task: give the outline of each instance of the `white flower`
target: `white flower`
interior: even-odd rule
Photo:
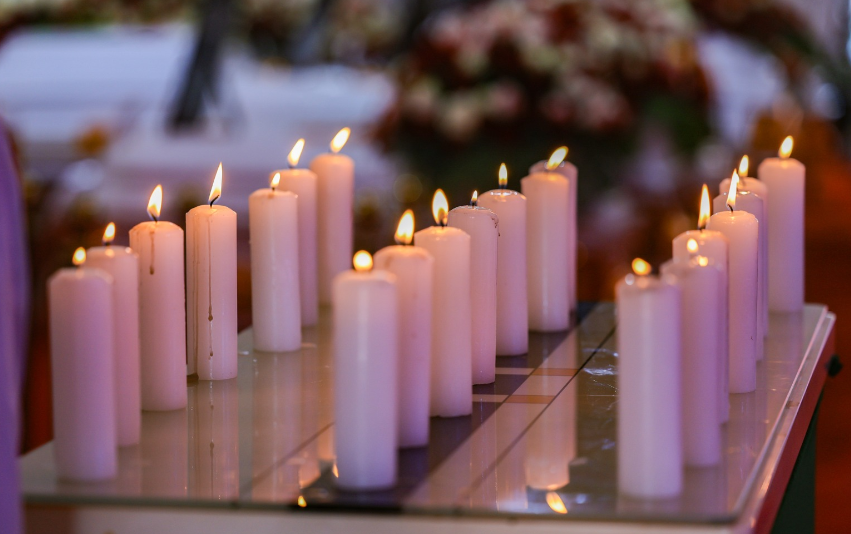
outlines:
[[[475,95],[467,92],[450,97],[443,107],[438,122],[438,127],[447,137],[456,141],[464,141],[469,139],[478,127],[481,121],[481,112]]]

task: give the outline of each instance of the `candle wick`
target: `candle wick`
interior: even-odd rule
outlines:
[[[477,200],[472,200],[471,198],[470,205],[472,207],[477,207]]]
[[[216,197],[210,200],[209,205],[212,209],[214,203],[218,200],[219,196],[216,196]]]
[[[729,204],[727,204],[727,206],[729,210],[731,213],[734,212],[734,207]]]
[[[506,189],[507,189],[507,184],[499,184],[499,189],[503,190]]]

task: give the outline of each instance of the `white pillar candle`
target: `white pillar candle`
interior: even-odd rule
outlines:
[[[804,298],[804,240],[805,166],[799,161],[790,157],[792,149],[792,137],[787,137],[780,149],[779,158],[768,158],[761,163],[758,170],[758,176],[766,185],[770,194],[768,244],[768,296],[770,309],[774,311],[797,312],[803,308]]]
[[[471,239],[467,233],[459,229],[445,226],[448,214],[448,203],[442,190],[437,190],[433,203],[433,213],[438,225],[416,232],[414,238],[415,245],[425,249],[435,258],[432,307],[432,368],[430,402],[430,412],[432,416],[452,417],[472,414],[472,328],[470,286]]]
[[[671,498],[681,493],[683,480],[682,411],[681,385],[680,292],[674,281],[649,276],[650,266],[637,258],[632,264],[637,275],[630,274],[616,284],[618,368],[618,485],[621,492],[638,498]]]
[[[339,475],[336,481],[340,487],[353,490],[381,489],[395,486],[397,476],[398,402],[398,295],[395,275],[386,271],[370,271],[372,260],[368,253],[362,251],[355,255],[355,269],[338,274],[333,281],[335,437],[336,465]]]
[[[738,178],[735,174],[728,201],[733,210],[713,214],[709,222],[709,227],[724,234],[729,243],[728,274],[729,337],[730,341],[728,375],[730,393],[746,393],[754,390],[756,386],[756,340],[757,336],[758,238],[759,225],[755,216],[746,212],[735,210],[736,188]]]
[[[113,355],[113,293],[111,276],[100,269],[81,267],[86,257],[84,248],[78,248],[74,255],[75,268],[59,269],[48,282],[53,399],[54,449],[57,473],[60,478],[87,481],[113,478],[117,472],[114,364]]]
[[[681,292],[681,316],[682,414],[683,452],[685,464],[693,466],[706,466],[717,465],[721,459],[721,430],[718,411],[718,391],[720,387],[720,371],[718,357],[722,340],[717,336],[722,287],[720,270],[707,257],[698,256],[688,261],[669,261],[661,266],[662,276],[671,275],[676,279]]]
[[[479,205],[493,211],[499,219],[500,223],[497,252],[496,326],[496,355],[520,355],[528,353],[528,335],[529,317],[527,291],[526,230],[526,197],[519,193],[505,188],[507,184],[507,171],[503,163],[500,168],[499,181],[500,189],[488,191],[479,197]]]
[[[317,175],[310,170],[292,168],[298,164],[305,141],[301,138],[288,156],[291,168],[276,171],[270,174],[270,183],[274,178],[275,174],[279,174],[278,190],[294,192],[298,197],[298,247],[301,317],[301,326],[315,326],[318,321],[317,245]]]
[[[139,314],[141,395],[142,409],[162,411],[184,408],[187,402],[186,380],[187,366],[184,275],[184,231],[173,223],[159,220],[162,200],[162,187],[157,185],[149,201],[148,212],[154,221],[141,223],[133,227],[130,232],[130,246],[139,256]]]
[[[321,304],[331,303],[331,282],[338,273],[348,270],[352,254],[353,244],[354,164],[351,158],[339,153],[349,137],[349,128],[343,128],[331,142],[331,153],[322,154],[311,160],[310,169],[318,176],[318,212],[317,227],[319,300]]]
[[[195,362],[195,368],[200,380],[226,380],[237,376],[237,341],[236,212],[225,206],[214,206],[215,201],[221,196],[222,168],[220,163],[210,194],[209,203],[192,209],[186,214],[187,343],[189,360]]]
[[[255,349],[268,352],[285,352],[297,350],[301,347],[301,315],[299,280],[298,198],[294,193],[278,190],[277,174],[272,177],[270,188],[257,190],[249,196],[249,218],[251,265],[253,332]]]
[[[569,287],[570,273],[568,248],[569,208],[569,180],[560,174],[552,171],[563,159],[567,150],[563,147],[553,154],[548,163],[548,171],[529,175],[521,180],[521,189],[527,200],[527,280],[530,330],[544,332],[562,331],[569,327],[570,315]]]
[[[113,324],[114,362],[116,398],[115,410],[118,446],[136,445],[140,441],[141,424],[140,359],[139,316],[139,267],[138,256],[131,248],[110,246],[115,234],[115,225],[110,223],[104,235],[104,246],[90,248],[87,252],[87,262],[90,267],[100,269],[111,275],[113,282]]]
[[[495,382],[496,346],[496,310],[497,248],[499,232],[499,219],[493,211],[477,205],[477,192],[470,205],[453,208],[448,214],[448,226],[461,229],[469,235],[471,244],[470,280],[472,332],[472,384],[487,384]]]
[[[429,439],[429,403],[432,349],[432,302],[434,267],[434,260],[430,253],[423,248],[409,245],[413,238],[414,226],[413,211],[407,210],[401,219],[396,234],[397,245],[383,248],[375,254],[375,269],[390,272],[396,276],[399,301],[399,322],[398,439],[400,447],[418,447],[426,445]]]

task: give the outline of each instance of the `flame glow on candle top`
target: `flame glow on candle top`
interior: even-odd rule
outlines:
[[[102,239],[102,243],[105,245],[111,244],[115,237],[115,231],[116,231],[114,222],[110,222],[107,226],[104,232]]]
[[[734,169],[732,176],[727,199],[726,204],[730,211],[734,211],[736,203],[736,197],[739,184],[739,177],[738,173]]]
[[[346,127],[338,132],[332,140],[330,144],[331,151],[334,153],[339,153],[346,143],[349,137],[350,133],[350,128]]]
[[[704,256],[698,256],[697,259],[699,265],[703,267],[708,266],[709,262],[708,258]]]
[[[155,223],[160,216],[163,197],[162,185],[157,185],[150,197],[147,209],[149,215]]]
[[[410,245],[413,238],[415,224],[413,211],[408,208],[403,214],[399,221],[394,238],[396,243],[399,245]]]
[[[698,228],[701,230],[705,229],[711,216],[710,200],[708,187],[705,183],[702,188],[699,212]]]
[[[782,143],[778,152],[779,158],[786,159],[790,157],[793,149],[794,141],[792,136],[787,136]]]
[[[652,269],[650,264],[644,260],[640,258],[635,258],[632,262],[631,266],[633,271],[636,275],[643,276],[650,274]]]
[[[280,172],[276,172],[272,177],[270,180],[270,187],[274,192],[278,186],[280,182],[280,178],[281,178]]]
[[[553,491],[551,491],[546,494],[546,501],[549,507],[555,512],[561,514],[567,514],[568,511],[562,499],[559,494]]]
[[[73,265],[78,266],[78,267],[84,264],[86,260],[86,250],[82,247],[78,247],[75,251],[72,258]]]
[[[295,143],[288,156],[288,163],[291,168],[295,167],[299,161],[305,145],[305,140],[302,138]]]
[[[470,205],[475,207],[476,205],[477,207],[478,195],[477,190],[474,190],[473,194],[471,198]]]
[[[222,190],[222,177],[223,171],[222,164],[220,161],[214,180],[210,193],[209,198],[209,203],[211,207],[216,201],[220,198]]]
[[[689,239],[687,242],[687,248],[688,252],[692,253],[696,253],[698,251],[699,247],[697,241],[694,239]]]
[[[447,224],[448,216],[448,201],[446,196],[442,189],[437,189],[433,197],[432,210],[433,216],[436,223],[441,226],[445,226]]]
[[[370,253],[364,250],[359,250],[361,251],[356,252],[353,258],[353,264],[355,271],[360,272],[367,272],[371,270],[373,266],[373,261],[372,257]]]
[[[305,498],[301,495],[300,494],[297,501],[298,505],[298,506],[303,508],[307,506],[307,504]]]
[[[743,155],[740,161],[738,172],[741,177],[747,177],[749,169],[749,159],[748,155]]]
[[[501,163],[498,173],[498,184],[500,189],[505,189],[507,186],[508,172],[505,163]]]
[[[558,148],[553,152],[548,161],[546,165],[546,169],[551,171],[557,168],[565,159],[568,153],[568,148],[565,146],[563,146]]]

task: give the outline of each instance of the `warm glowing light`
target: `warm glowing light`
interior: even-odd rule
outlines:
[[[413,211],[408,208],[403,214],[399,221],[395,235],[395,240],[398,245],[407,245],[411,244],[413,237],[415,224]]]
[[[332,467],[332,473],[335,478],[339,478],[339,473],[338,468],[336,462],[335,462]]]
[[[565,159],[568,153],[568,149],[565,145],[555,150],[549,159],[546,166],[547,170],[553,170],[559,166]]]
[[[741,177],[747,177],[749,169],[749,158],[747,155],[743,155],[740,161],[738,172]]]
[[[498,184],[500,188],[504,188],[507,186],[508,172],[505,163],[502,163],[499,168],[498,175]]]
[[[106,228],[102,240],[103,244],[110,244],[114,240],[115,236],[115,224],[111,221]]]
[[[471,206],[477,206],[478,195],[477,190],[474,190],[473,194],[471,198]]]
[[[794,141],[792,136],[787,136],[782,143],[779,152],[779,156],[784,159],[789,158],[792,152]]]
[[[435,222],[442,226],[446,225],[448,218],[448,201],[446,196],[442,189],[437,189],[433,197],[432,210]]]
[[[356,252],[353,258],[353,265],[355,270],[359,272],[366,272],[371,270],[373,266],[373,260],[371,254],[366,251],[363,250]]]
[[[208,200],[211,206],[221,196],[222,188],[222,175],[223,171],[222,164],[221,162],[218,167]]]
[[[640,258],[635,258],[632,262],[632,268],[635,274],[641,276],[649,274],[651,271],[651,267],[649,263],[644,260]]]
[[[72,261],[74,266],[80,266],[84,264],[86,260],[86,250],[82,247],[78,247],[75,251],[73,255]]]
[[[281,177],[279,172],[276,172],[272,177],[270,180],[270,187],[274,192],[278,186],[280,182]]]
[[[732,176],[727,199],[726,204],[730,210],[734,210],[736,203],[736,197],[738,189],[739,183],[739,176],[734,169]]]
[[[346,127],[339,131],[335,136],[331,142],[330,145],[332,152],[337,153],[343,148],[347,141],[349,137],[350,133],[350,128]]]
[[[698,256],[697,259],[699,265],[704,267],[709,265],[709,258],[702,256]]]
[[[294,145],[291,151],[288,156],[288,162],[291,167],[295,167],[298,163],[302,154],[305,144],[305,140],[301,137]]]
[[[705,183],[702,188],[699,214],[698,229],[705,229],[708,224],[711,213],[711,207],[708,187]]]
[[[697,241],[694,239],[689,239],[687,242],[687,248],[688,252],[692,253],[696,253],[698,251],[699,247]]]
[[[546,501],[550,508],[555,512],[561,514],[567,514],[568,511],[561,497],[555,492],[551,491],[546,494]]]
[[[149,215],[154,221],[158,220],[161,213],[161,209],[163,197],[163,191],[161,185],[157,185],[153,192],[151,196],[148,204],[147,209]]]
[[[307,506],[306,500],[305,500],[303,496],[299,495],[298,500],[297,499],[298,506],[303,508]]]

